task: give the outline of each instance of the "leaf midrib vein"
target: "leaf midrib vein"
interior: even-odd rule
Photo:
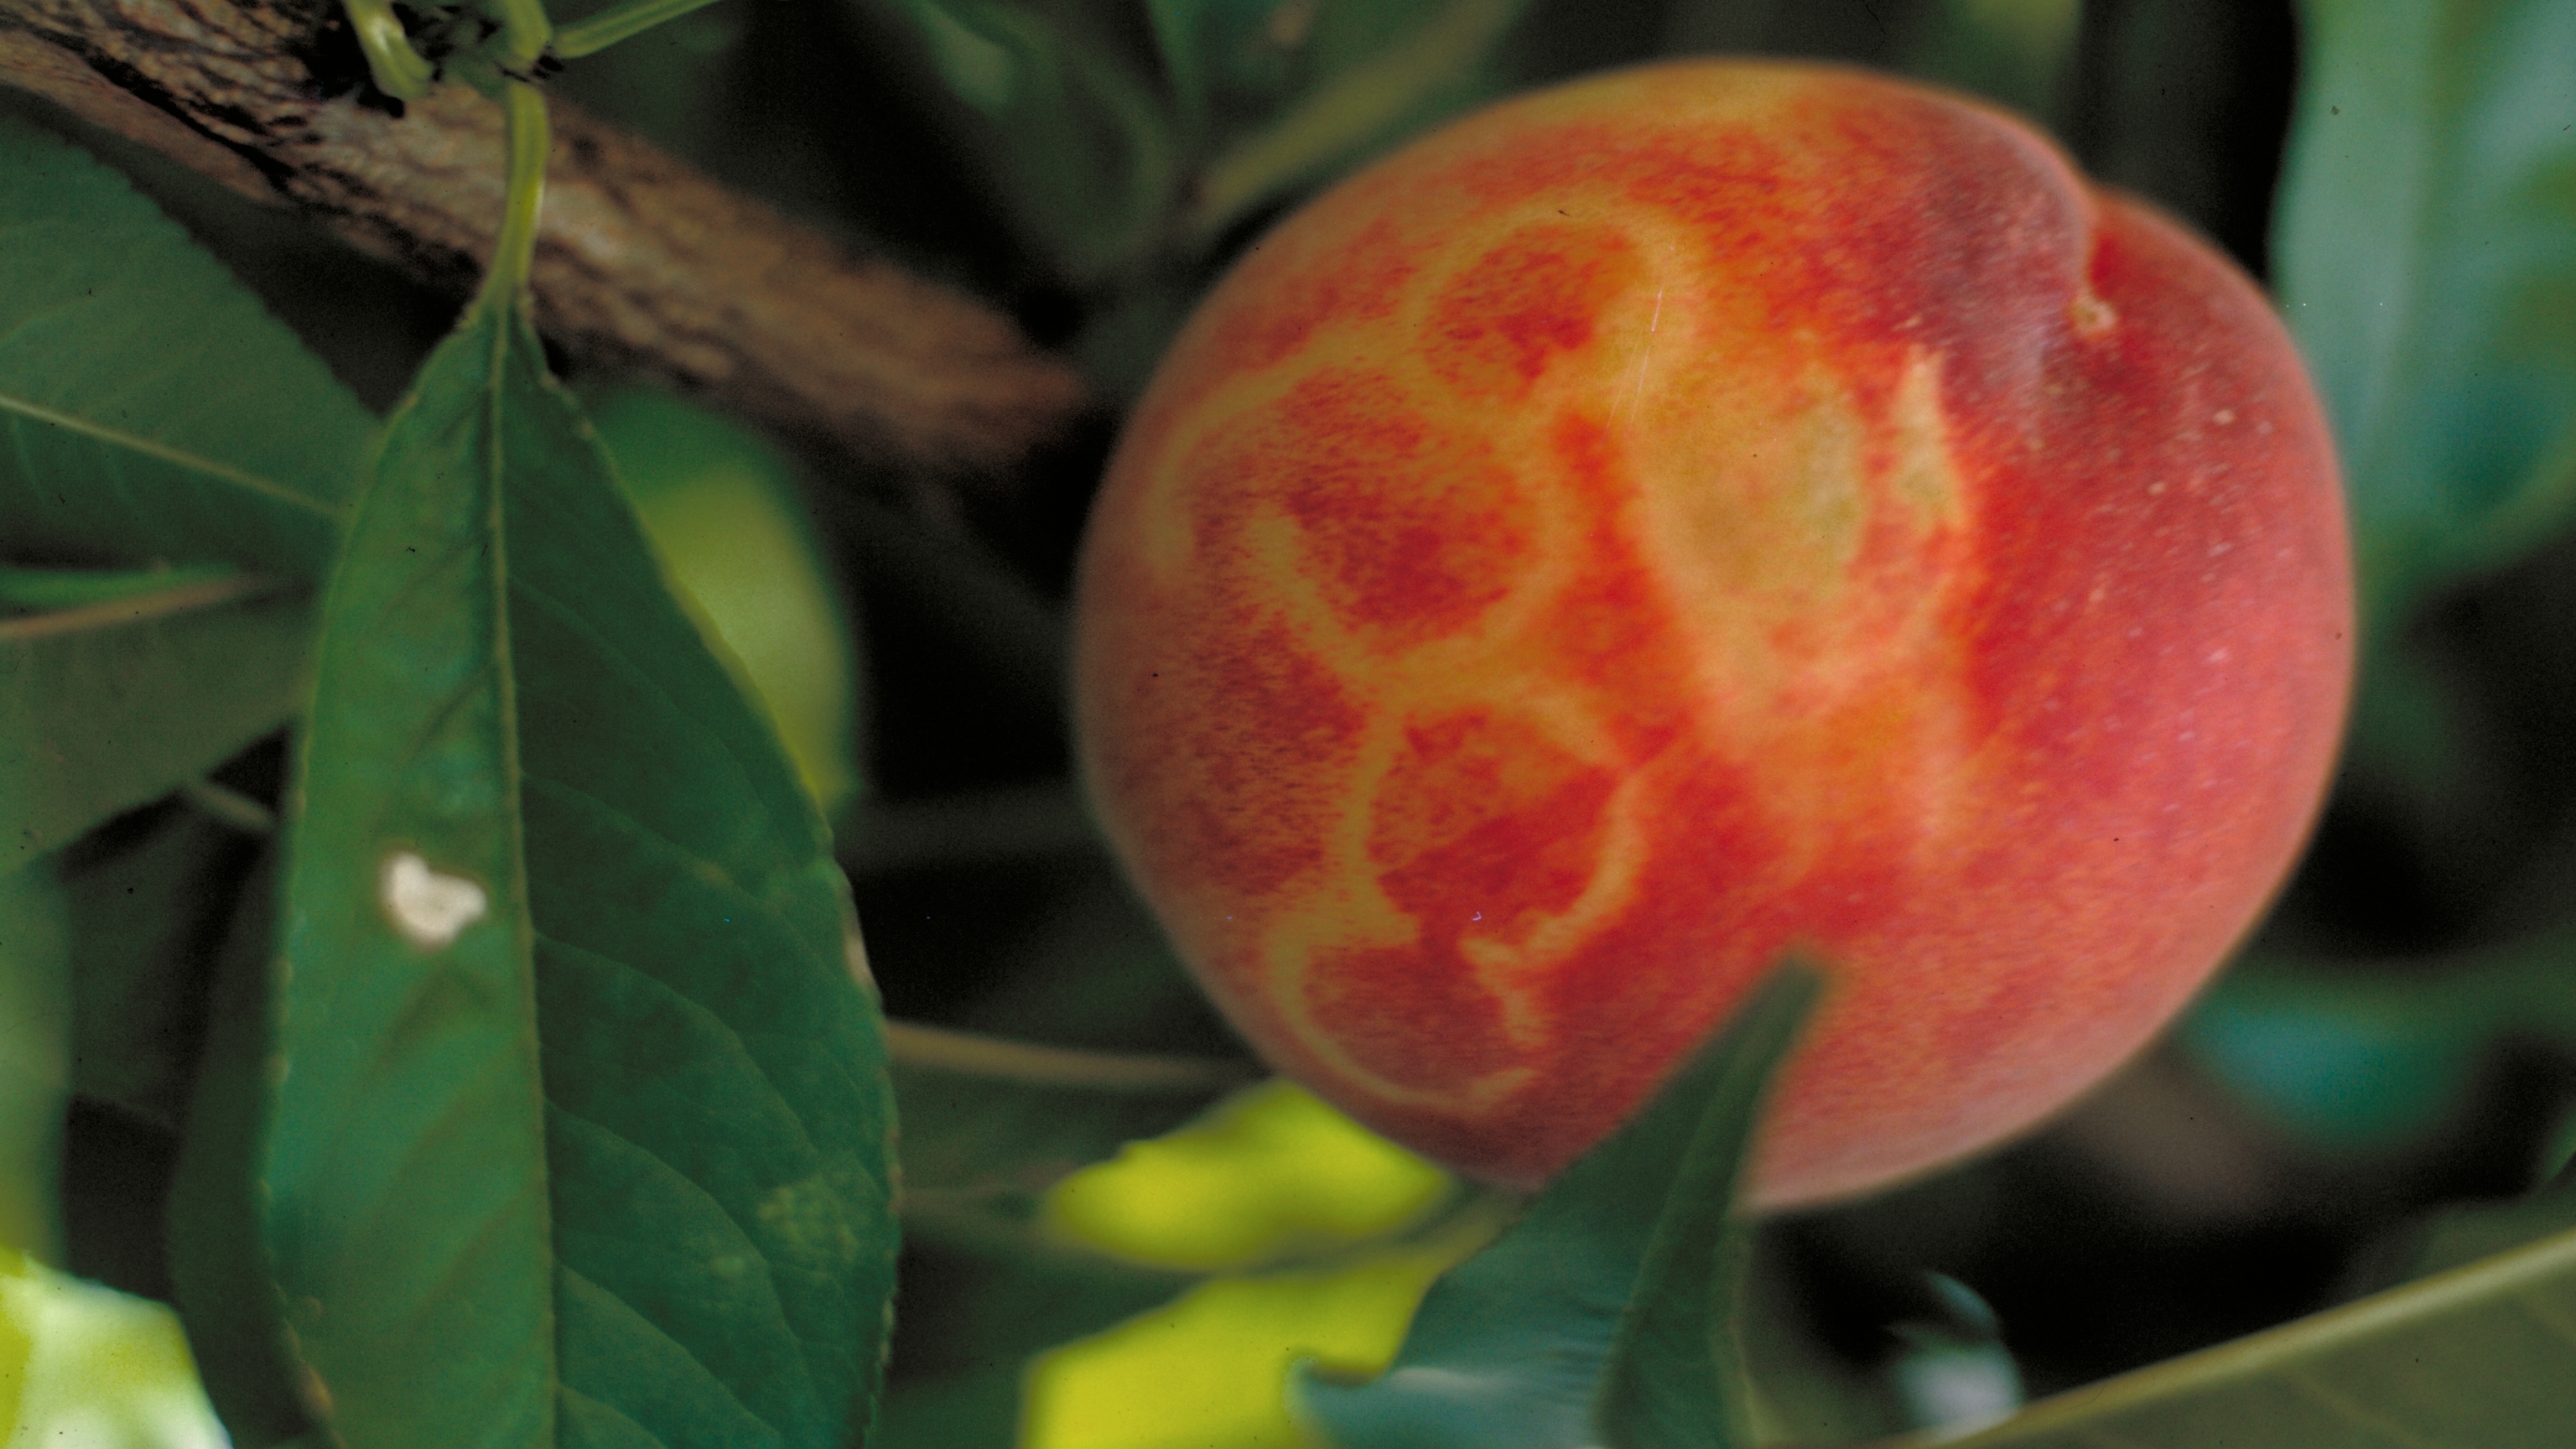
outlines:
[[[273,594],[287,586],[286,580],[258,574],[239,574],[17,618],[0,619],[0,644],[15,644],[167,620]]]
[[[307,496],[280,482],[267,479],[169,445],[46,406],[10,393],[0,393],[0,412],[15,415],[113,447],[151,457],[255,493],[327,521],[339,529],[349,522],[348,510]]]

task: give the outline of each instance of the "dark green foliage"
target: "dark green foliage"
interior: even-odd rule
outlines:
[[[873,1008],[846,969],[847,902],[815,812],[766,729],[671,600],[575,403],[550,381],[523,315],[480,307],[436,355],[390,424],[326,604],[316,692],[297,785],[264,1228],[297,1353],[329,1395],[333,1425],[355,1442],[843,1442],[872,1414],[893,1262],[891,1105]]]
[[[239,286],[112,170],[15,120],[0,116],[0,458],[0,565],[14,566],[0,606],[0,869],[14,869],[120,811],[143,803],[216,765],[292,714],[312,620],[300,592],[328,559],[369,420],[352,396]]]

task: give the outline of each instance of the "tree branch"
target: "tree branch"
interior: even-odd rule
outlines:
[[[1055,435],[1094,400],[1069,366],[1036,350],[1009,319],[981,301],[841,247],[626,134],[557,100],[548,194],[533,279],[541,328],[583,360],[636,369],[793,432],[825,435],[863,456],[950,473],[996,471]],[[266,202],[289,201],[363,249],[461,294],[471,290],[498,226],[503,190],[502,113],[464,85],[445,84],[399,116],[369,85],[336,3],[322,0],[0,0],[0,78]]]

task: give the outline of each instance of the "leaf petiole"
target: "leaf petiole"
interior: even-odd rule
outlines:
[[[629,37],[701,8],[713,0],[627,0],[558,29],[555,34],[551,52],[560,59],[573,59],[592,54]]]
[[[550,145],[550,129],[544,97],[534,84],[512,79],[505,83],[502,98],[508,117],[508,163],[504,218],[492,260],[475,304],[477,308],[500,308],[514,303],[526,289],[532,262]]]
[[[414,49],[400,19],[392,11],[391,0],[344,0],[345,9],[368,62],[375,85],[387,95],[407,102],[425,97],[436,78],[433,66]]]

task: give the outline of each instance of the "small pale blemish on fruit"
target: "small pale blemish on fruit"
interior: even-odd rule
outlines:
[[[471,879],[436,872],[416,851],[398,851],[386,857],[380,872],[380,902],[390,923],[412,944],[426,950],[439,950],[452,943],[465,928],[482,918],[489,911],[486,891]]]
[[[2094,338],[2106,333],[2116,326],[2119,320],[2116,310],[2088,289],[2078,292],[2069,307],[2069,316],[2077,335],[2087,338]]]
[[[2221,408],[2213,414],[2213,420],[2217,425],[2224,426],[2230,425],[2236,420],[2236,415],[2232,409]]]

